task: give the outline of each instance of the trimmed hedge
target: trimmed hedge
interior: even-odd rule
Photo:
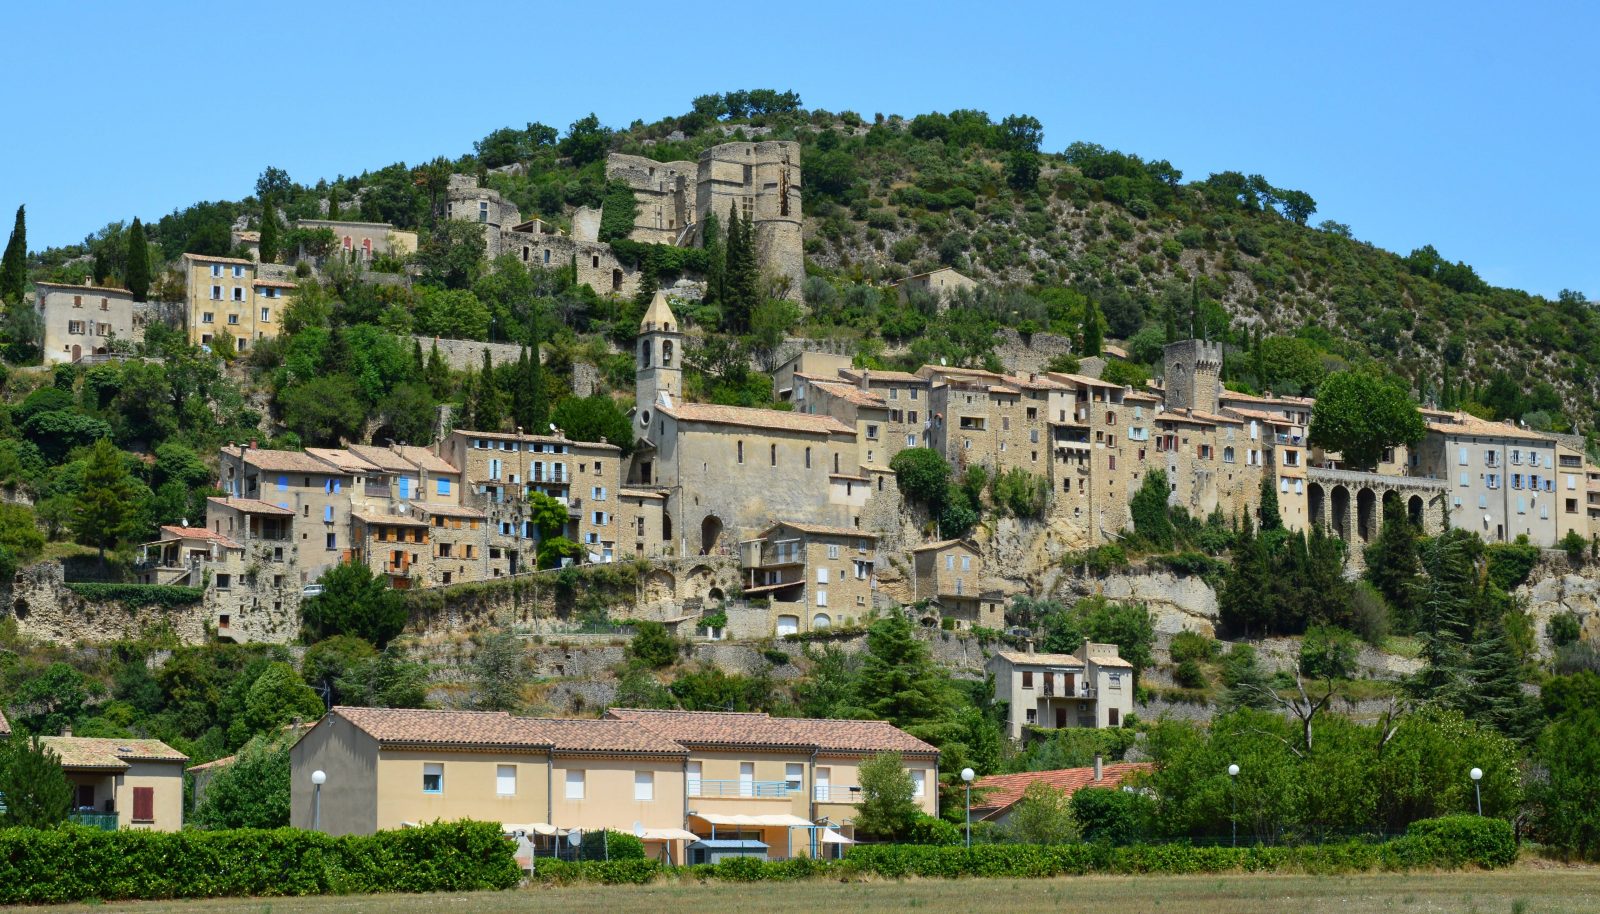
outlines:
[[[87,600],[98,602],[118,601],[131,608],[150,606],[159,606],[169,608],[191,605],[203,599],[204,592],[201,588],[169,585],[78,582],[70,582],[65,584],[68,589]]]
[[[1293,871],[1321,874],[1437,868],[1499,867],[1514,863],[1518,849],[1508,821],[1466,815],[1414,822],[1405,836],[1381,843],[1349,842],[1294,846],[1196,846],[1184,844],[1114,846],[1108,843],[1055,845],[987,844],[973,846],[867,845],[855,847],[844,861],[802,859],[767,862],[744,857],[716,864],[674,867],[647,860],[570,862],[544,859],[536,862],[536,878],[551,883],[647,884],[662,876],[735,882],[784,881],[822,875],[943,878],[1031,878],[1094,874],[1188,874]]]
[[[88,899],[113,900],[399,892],[462,891],[511,888],[521,881],[512,844],[502,837],[499,824],[454,822],[363,836],[334,837],[298,829],[159,832],[136,830],[106,831],[71,826],[47,831],[24,829],[0,830],[0,904],[60,903]]]

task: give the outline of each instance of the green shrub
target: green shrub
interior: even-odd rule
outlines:
[[[1192,631],[1182,631],[1173,636],[1170,646],[1170,657],[1176,664],[1191,660],[1198,662],[1210,662],[1218,656],[1220,647],[1216,640]]]
[[[645,859],[643,843],[636,835],[612,830],[596,830],[583,833],[580,850],[583,859],[602,862]]]
[[[912,825],[907,836],[908,842],[920,845],[928,845],[949,846],[963,843],[964,837],[961,827],[937,817],[925,816],[916,820]]]
[[[65,585],[68,589],[87,600],[95,602],[105,602],[118,601],[130,608],[153,606],[172,608],[191,605],[202,600],[204,593],[202,588],[164,585],[70,582]]]
[[[28,829],[0,830],[0,904],[42,904],[94,899],[104,900],[301,895],[344,893],[464,891],[511,888],[521,880],[512,845],[502,837],[499,824],[460,821],[362,836],[335,837],[297,829],[161,832],[130,830],[110,832],[73,826],[44,832]]]
[[[1477,866],[1487,868],[1511,865],[1517,857],[1516,839],[1511,823],[1502,819],[1471,815],[1456,815],[1414,821],[1409,826],[1404,840],[1414,841],[1420,848],[1421,856],[1435,866],[1450,867]]]
[[[1188,689],[1203,689],[1207,683],[1206,677],[1199,663],[1192,658],[1183,661],[1178,664],[1174,672],[1174,680],[1178,685]]]

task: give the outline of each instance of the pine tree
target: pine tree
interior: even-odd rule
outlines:
[[[1103,347],[1104,333],[1100,309],[1092,297],[1085,301],[1082,331],[1082,356],[1101,356]]]
[[[262,263],[276,263],[279,251],[279,226],[276,211],[271,199],[263,200],[263,210],[259,240],[259,258]]]
[[[476,424],[472,427],[485,431],[499,431],[504,421],[505,407],[504,398],[497,375],[501,373],[494,369],[487,346],[483,352],[483,366],[477,377],[472,412],[473,419]]]
[[[1467,652],[1465,667],[1465,678],[1468,686],[1459,697],[1462,703],[1459,709],[1468,719],[1493,726],[1508,737],[1524,741],[1532,738],[1540,723],[1540,708],[1522,689],[1524,676],[1507,637],[1503,621],[1493,620],[1478,636]]]
[[[125,287],[131,292],[134,302],[146,302],[151,280],[150,262],[146,234],[139,218],[135,217],[127,235],[127,242]]]
[[[124,463],[122,454],[109,439],[102,438],[93,445],[83,477],[83,487],[74,504],[71,517],[71,525],[78,543],[97,547],[102,563],[107,547],[115,547],[134,532],[138,524],[139,501],[133,479]]]
[[[706,253],[706,290],[703,302],[712,305],[722,305],[725,297],[726,253],[725,240],[720,228],[720,221],[714,212],[708,212],[702,231],[703,247]]]
[[[37,737],[29,739],[19,735],[0,741],[0,795],[5,795],[6,803],[0,817],[0,827],[14,828],[49,829],[67,822],[74,789],[64,772],[58,755],[51,749],[41,744]]]
[[[3,255],[0,259],[0,301],[14,305],[22,303],[26,280],[26,256],[27,252],[26,239],[25,206],[19,206],[16,213],[14,227]]]
[[[727,233],[726,263],[724,280],[725,298],[723,305],[723,318],[725,326],[737,333],[749,329],[751,315],[759,301],[759,272],[753,240],[753,228],[750,220],[740,217],[736,208],[730,205],[730,217]]]
[[[428,356],[424,373],[424,380],[436,398],[444,399],[449,387],[449,367],[445,364],[436,339]]]
[[[1264,532],[1283,528],[1275,479],[1270,475],[1264,475],[1261,483],[1259,501],[1258,515],[1259,529]]]

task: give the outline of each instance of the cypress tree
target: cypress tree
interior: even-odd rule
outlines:
[[[338,189],[336,185],[329,188],[328,205],[328,213],[327,218],[330,220],[336,220],[340,218],[339,208]]]
[[[279,227],[275,208],[270,198],[263,201],[263,211],[259,242],[259,256],[262,263],[275,263],[279,252]]]
[[[540,327],[537,311],[535,308],[530,316],[531,353],[526,378],[528,405],[527,427],[534,435],[547,433],[550,420],[550,410],[542,363]]]
[[[1260,491],[1258,517],[1260,530],[1265,531],[1280,529],[1283,525],[1281,517],[1276,485],[1274,478],[1270,475],[1264,475],[1261,484]]]
[[[1167,343],[1175,342],[1179,340],[1177,325],[1176,307],[1169,302],[1165,315],[1165,334]]]
[[[503,396],[497,375],[504,372],[495,372],[487,346],[483,352],[483,366],[477,378],[472,413],[478,429],[486,431],[499,431],[503,423],[505,408]]]
[[[528,350],[524,345],[519,352],[519,358],[513,371],[510,384],[511,410],[514,425],[532,433],[539,431],[530,424],[528,417],[529,403],[528,379],[529,375]]]
[[[14,226],[3,255],[0,259],[0,301],[10,304],[18,304],[22,302],[26,279],[26,241],[25,206],[19,205],[16,213]]]
[[[426,382],[436,398],[443,399],[448,390],[449,384],[449,369],[443,359],[435,339],[428,357],[424,374]]]
[[[730,204],[730,221],[728,225],[725,279],[724,323],[736,331],[748,330],[750,318],[759,298],[759,268],[756,261],[753,239],[753,228],[750,220],[740,217],[736,209]]]
[[[424,378],[426,365],[420,344],[420,340],[414,339],[412,356],[413,366],[413,376],[418,379]]]
[[[720,227],[720,221],[714,212],[708,212],[703,226],[702,237],[703,248],[706,252],[706,291],[704,300],[706,304],[721,305],[724,299],[725,291],[726,249]]]
[[[136,217],[128,231],[127,244],[125,287],[131,292],[134,302],[146,302],[151,279],[149,257],[146,235],[140,219]]]
[[[468,368],[461,386],[461,410],[460,423],[458,427],[468,429],[478,429],[477,416],[475,411],[476,401],[476,376],[472,370]]]
[[[1082,331],[1082,356],[1098,356],[1102,354],[1104,335],[1101,316],[1098,304],[1091,297],[1085,301]]]

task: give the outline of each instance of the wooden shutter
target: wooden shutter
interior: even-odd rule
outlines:
[[[154,789],[150,787],[133,787],[133,822],[149,823],[154,821],[153,798]]]

